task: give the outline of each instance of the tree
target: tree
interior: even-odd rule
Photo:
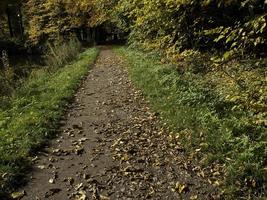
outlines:
[[[29,42],[32,45],[41,44],[48,40],[55,40],[59,38],[61,33],[69,26],[69,22],[67,13],[66,13],[64,5],[62,1],[46,0],[45,1],[41,0],[29,0],[24,4],[24,9],[26,13],[26,17],[28,18],[27,31]]]
[[[23,33],[22,15],[21,10],[21,2],[18,0],[13,0],[9,1],[5,0],[0,2],[0,20],[1,18],[0,27],[0,37],[5,38],[13,37],[14,36],[18,37],[22,37]]]

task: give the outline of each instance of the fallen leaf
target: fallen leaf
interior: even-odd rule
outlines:
[[[75,200],[86,200],[87,198],[86,192],[82,190],[80,191],[76,194],[76,196]]]
[[[86,137],[79,139],[79,142],[84,142],[88,140],[88,138],[84,138]]]
[[[110,200],[110,198],[106,196],[100,195],[100,200]]]
[[[99,190],[96,184],[94,184],[93,187],[93,196],[92,194],[93,199],[98,200],[100,200]]]
[[[11,194],[11,198],[14,199],[20,199],[26,195],[26,192],[25,191],[21,191],[19,192],[15,192]]]
[[[84,148],[80,146],[76,146],[75,150],[74,148],[74,152],[76,155],[80,155],[84,152]]]
[[[190,200],[197,200],[198,199],[198,195],[194,195],[190,197]]]
[[[45,169],[45,165],[38,165],[37,168],[42,169],[42,170]]]
[[[187,192],[188,190],[188,186],[185,184],[178,182],[177,181],[175,188],[176,191],[180,194],[184,192]]]
[[[220,185],[219,181],[216,181],[212,184],[215,186],[220,186]]]
[[[81,183],[77,185],[73,188],[77,191],[79,190],[83,187],[83,183]]]
[[[50,184],[54,184],[55,182],[56,181],[52,178],[50,178],[49,181]]]

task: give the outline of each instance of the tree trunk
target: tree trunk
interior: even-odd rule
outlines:
[[[24,32],[23,21],[21,9],[21,7],[17,8],[19,9],[19,21],[20,29],[21,39],[24,35]]]
[[[8,8],[7,7],[6,12],[8,18],[8,22],[10,34],[10,37],[14,37],[14,32],[13,31],[11,18],[10,9]]]

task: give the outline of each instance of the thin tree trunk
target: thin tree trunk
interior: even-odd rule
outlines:
[[[8,19],[9,30],[10,32],[10,37],[14,37],[14,33],[12,28],[12,24],[10,12],[9,7],[8,9],[7,7],[6,12]]]
[[[21,9],[21,7],[18,8],[19,12],[19,19],[20,29],[21,39],[24,35],[24,32],[23,21]]]

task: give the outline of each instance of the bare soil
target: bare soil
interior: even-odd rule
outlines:
[[[37,154],[33,170],[30,175],[28,184],[20,190],[24,193],[19,199],[26,200],[41,200],[45,199],[54,200],[64,200],[73,199],[77,200],[94,199],[98,200],[117,199],[157,199],[161,200],[166,199],[216,199],[217,189],[199,174],[199,168],[193,165],[191,161],[185,156],[178,139],[171,135],[167,129],[163,127],[158,116],[150,110],[140,91],[136,90],[131,83],[120,59],[114,54],[110,48],[103,48],[95,65],[77,93],[66,118],[61,127],[59,136],[47,147]]]

